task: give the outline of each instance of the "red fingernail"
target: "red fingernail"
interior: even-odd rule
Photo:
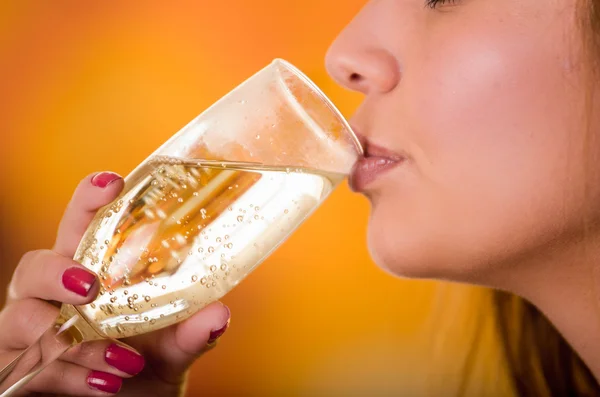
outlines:
[[[62,280],[64,287],[69,290],[79,295],[84,297],[88,296],[89,292],[96,281],[95,275],[85,270],[75,267],[73,267],[68,269],[63,273]]]
[[[87,378],[87,383],[90,388],[102,391],[107,393],[116,394],[120,389],[122,385],[122,379],[115,375],[103,372],[97,371],[91,371]]]
[[[225,308],[226,308],[228,313],[227,318],[227,322],[220,328],[216,330],[211,331],[207,343],[211,344],[217,341],[225,332],[228,329],[230,321],[230,313],[229,309],[226,305]]]
[[[119,346],[116,344],[111,344],[106,350],[105,355],[105,359],[108,364],[122,371],[131,375],[136,375],[144,369],[145,362],[144,358],[140,355],[126,348]]]
[[[104,188],[108,186],[111,183],[121,178],[120,176],[114,173],[110,172],[104,172],[96,174],[91,181],[92,185],[97,187]]]

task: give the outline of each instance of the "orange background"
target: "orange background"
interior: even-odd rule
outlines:
[[[0,108],[1,220],[2,284],[6,284],[19,257],[28,250],[50,247],[63,210],[80,178],[94,171],[111,170],[126,175],[161,143],[217,99],[276,57],[287,59],[308,74],[349,117],[361,98],[336,86],[325,72],[323,59],[330,42],[361,7],[364,0],[288,0],[150,1],[107,2],[18,0],[0,4]],[[368,201],[350,193],[344,183],[280,249],[223,300],[232,310],[232,325],[217,348],[194,365],[188,395],[424,395],[424,386],[434,378],[449,380],[464,346],[454,340],[454,351],[432,361],[428,320],[436,283],[399,280],[380,271],[369,259],[365,241]]]

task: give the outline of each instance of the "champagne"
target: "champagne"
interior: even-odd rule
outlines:
[[[146,161],[127,178],[124,191],[115,202],[99,211],[78,248],[74,259],[98,274],[102,285],[100,295],[93,303],[77,307],[78,311],[102,337],[121,338],[152,331],[181,321],[208,304],[222,297],[243,279],[298,227],[345,176],[340,174],[329,174],[307,169],[271,167],[251,163],[203,161],[154,156]]]

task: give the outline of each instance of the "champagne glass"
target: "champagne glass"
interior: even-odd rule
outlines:
[[[0,372],[0,390],[2,397],[11,395],[71,347],[83,342],[105,338],[118,339],[154,331],[184,320],[208,304],[222,297],[242,280],[289,236],[320,204],[349,172],[362,150],[359,142],[338,110],[308,78],[286,61],[277,59],[211,106],[171,138],[127,176],[122,194],[113,202],[99,211],[84,236],[73,259],[96,273],[101,283],[100,294],[93,303],[77,306],[63,304],[57,321],[33,344]]]

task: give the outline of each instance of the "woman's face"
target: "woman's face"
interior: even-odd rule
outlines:
[[[593,168],[585,172],[586,159],[598,158],[590,143],[596,139],[585,131],[586,89],[593,88],[585,78],[584,47],[575,0],[461,0],[441,2],[433,8],[422,0],[372,0],[334,42],[327,56],[328,71],[339,83],[365,94],[365,100],[350,123],[367,139],[367,156],[388,158],[377,175],[364,168],[382,158],[363,161],[363,171],[353,176],[355,188],[363,192],[373,204],[368,236],[370,251],[378,264],[398,275],[484,282],[516,260],[528,260],[560,242],[575,240],[582,229],[582,220],[600,220],[599,175]],[[598,125],[595,112],[589,119],[592,132]],[[584,206],[585,197],[599,205]]]

